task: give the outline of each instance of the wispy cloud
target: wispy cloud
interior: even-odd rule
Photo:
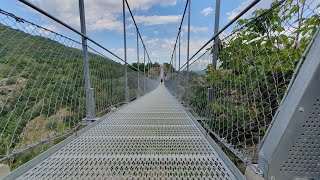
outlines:
[[[92,0],[88,1],[85,1],[86,15],[86,21],[88,25],[88,29],[93,31],[106,30],[120,30],[122,27],[121,17],[122,9],[122,1],[116,0]],[[79,22],[78,1],[72,0],[56,0],[52,1],[34,0],[29,0],[31,1],[41,8],[45,10],[74,27],[79,28]],[[130,0],[129,2],[131,10],[147,10],[154,6],[173,6],[177,4],[177,0]],[[160,17],[160,21],[161,19],[164,17]]]
[[[230,11],[226,13],[227,17],[228,20],[232,20],[235,17],[245,8],[253,1],[251,0],[245,0],[241,2],[241,4],[231,11]],[[269,7],[272,2],[273,1],[269,1],[266,0],[262,1],[261,1],[252,8],[241,17],[246,17],[252,14],[253,12],[254,11],[258,9],[265,8]]]
[[[146,25],[159,25],[172,23],[176,23],[180,21],[181,19],[181,15],[166,15],[162,16],[155,15],[151,16],[135,16],[135,20],[139,23],[142,23]]]
[[[208,7],[206,8],[205,8],[201,10],[201,14],[205,15],[203,16],[208,16],[208,15],[213,13],[214,9],[212,7]]]
[[[190,30],[191,32],[196,34],[201,33],[208,32],[208,27],[200,27],[190,26]],[[187,32],[188,28],[187,26],[183,26],[182,28],[184,32]]]
[[[159,62],[167,62],[171,57],[171,53],[172,53],[175,41],[176,38],[164,38],[162,39],[158,39],[157,45],[149,49],[150,53],[151,54],[153,59],[157,60]],[[200,38],[193,38],[191,39],[190,40],[190,55],[193,55],[207,40],[208,39]],[[186,62],[187,48],[187,41],[186,39],[181,41],[181,65],[185,63]],[[206,47],[202,52],[201,53],[205,51]]]
[[[160,40],[159,38],[155,38],[153,39],[147,40],[146,43],[148,45],[151,47],[154,47],[158,45]]]

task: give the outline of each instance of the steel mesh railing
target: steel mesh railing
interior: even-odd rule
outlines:
[[[95,105],[96,113],[102,115],[109,111],[112,106],[119,105],[119,103],[123,103],[125,100],[125,85],[124,81],[125,75],[125,69],[121,63],[118,63],[112,60],[93,49],[89,47],[88,51],[90,52],[88,59],[89,58],[90,77],[92,89],[93,89],[95,100]]]
[[[205,52],[196,59],[189,62],[189,71],[187,71],[187,63],[166,82],[166,86],[178,99],[186,104],[198,117],[202,121],[203,126],[244,162],[251,165],[257,162],[259,147],[285,94],[304,60],[305,55],[308,51],[308,45],[311,41],[320,24],[319,12],[320,6],[316,1],[274,1],[269,9],[256,10],[248,19],[239,19],[233,31],[229,34],[225,32],[219,35],[219,42],[215,43],[213,47],[218,48],[216,68],[212,65],[212,46],[207,46]],[[189,74],[189,85],[184,81],[187,73]]]
[[[47,149],[71,133],[76,131],[83,125],[83,121],[86,117],[86,94],[82,47],[81,43],[42,27],[0,9],[0,132],[0,161],[8,160],[6,163],[15,168]],[[88,46],[88,54],[91,85],[91,93],[94,104],[95,114],[98,118],[109,112],[111,108],[116,107],[126,102],[125,93],[125,67],[123,62],[116,62],[104,55],[98,51]],[[158,82],[139,71],[134,67],[128,64],[128,78],[131,101],[138,97],[137,91],[138,71],[140,74],[140,96],[156,88]]]
[[[125,102],[125,82],[124,84],[125,76],[125,69],[123,64],[114,61],[93,49],[89,47],[89,61],[90,73],[91,85],[94,92],[94,97],[99,98],[95,100],[95,105],[96,113],[102,115],[109,111],[111,107],[117,106]],[[127,68],[128,78],[129,100],[131,101],[147,93],[156,88],[157,84],[156,80],[146,77],[142,72],[137,70],[134,66],[128,64],[128,70]],[[144,90],[144,78],[146,81],[146,86],[149,87]],[[139,92],[138,89],[138,83],[139,85]],[[138,77],[138,72],[139,74],[139,80]]]
[[[1,96],[1,114],[0,118],[1,128],[1,156],[4,158],[16,153],[21,150],[50,139],[65,135],[77,127],[84,116],[84,81],[82,63],[81,44],[75,41],[19,18],[13,15],[1,10],[0,14],[1,48]]]

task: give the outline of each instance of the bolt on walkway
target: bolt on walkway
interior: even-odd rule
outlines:
[[[158,179],[164,178],[169,179],[191,178],[220,179],[236,179],[237,173],[230,169],[230,163],[219,156],[215,149],[186,111],[178,102],[167,90],[162,84],[157,89],[120,109],[107,117],[98,124],[26,172],[18,179],[77,179],[81,178],[86,179],[118,179],[147,178],[152,177]]]

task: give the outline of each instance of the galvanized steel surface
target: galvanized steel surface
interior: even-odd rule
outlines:
[[[265,172],[264,177],[267,179],[320,179],[320,105],[320,64],[319,60],[320,48],[320,28],[319,28],[304,61],[296,78],[293,82],[292,86],[278,111],[277,115],[269,129],[268,133],[259,153],[259,167]]]
[[[157,179],[161,178],[194,178],[217,179],[237,179],[228,168],[204,136],[184,109],[168,92],[164,85],[160,85],[156,90],[148,94],[133,102],[126,107],[111,115],[94,127],[21,176],[19,179],[57,179],[80,178],[88,179],[99,178],[146,178],[152,177]]]

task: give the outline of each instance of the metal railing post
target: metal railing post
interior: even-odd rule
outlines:
[[[174,67],[173,72],[175,70],[176,72],[177,58],[177,49],[175,48],[177,48],[175,44],[174,58]],[[174,82],[173,90],[173,94],[175,94],[176,90],[176,83],[175,74],[173,77],[173,84]]]
[[[216,0],[216,7],[215,16],[215,20],[214,35],[216,35],[219,31],[219,26],[220,10],[220,0]],[[217,35],[214,39],[213,44],[213,51],[212,49],[213,56],[212,63],[215,69],[217,68],[217,61],[218,45],[217,47],[219,39]]]
[[[149,65],[150,62],[148,57],[147,68],[148,70],[147,75],[149,79],[150,77],[150,66],[149,68],[150,64]]]
[[[83,55],[84,73],[85,79],[86,99],[86,119],[93,119],[95,116],[95,102],[94,97],[93,90],[91,87],[90,79],[89,64],[88,55],[87,42],[87,38],[83,36],[82,37],[82,45]],[[86,35],[85,13],[84,6],[84,0],[79,0],[79,9],[80,17],[81,33],[85,35]]]
[[[186,94],[187,100],[188,102],[189,88],[189,61],[190,45],[190,21],[191,5],[191,0],[189,0],[188,9],[188,33],[187,48],[187,83]]]
[[[144,95],[146,92],[146,69],[145,66],[146,68],[145,59],[146,51],[144,47]]]
[[[150,59],[149,60],[149,74],[151,80],[152,78],[151,71],[152,65]]]
[[[126,27],[125,10],[125,0],[123,0],[123,24],[124,40],[124,52],[125,68],[125,101],[128,102],[129,102],[129,89],[128,85],[127,68],[127,57],[126,40]]]
[[[181,26],[179,29],[179,70],[180,72],[181,64]]]
[[[147,68],[148,70],[147,75],[149,79],[150,77],[150,67],[149,69],[150,63],[149,65],[150,62],[148,57]]]
[[[212,65],[213,65],[216,70],[217,68],[217,63],[218,47],[218,43],[219,39],[217,35],[214,39],[212,48]],[[214,35],[215,35],[219,32],[219,28],[220,10],[220,0],[216,0],[216,4],[215,19]],[[208,101],[210,102],[214,101],[215,97],[213,96],[215,96],[214,91],[215,93],[215,86],[213,83],[208,90]]]
[[[175,58],[174,65],[174,71],[178,70],[177,69],[177,50],[175,46],[175,56],[174,60]]]
[[[174,59],[176,58],[173,58],[172,61],[172,66],[171,71],[173,72],[171,72],[173,76],[174,68]]]
[[[172,77],[172,61],[173,63],[172,59],[171,59],[169,67],[170,77],[171,79]]]
[[[139,37],[138,30],[139,32],[138,28],[136,29],[137,33],[136,31],[137,37],[137,67],[138,71],[137,78],[138,78],[137,85],[138,86],[137,89],[137,97],[141,96],[140,95],[140,76],[139,61]]]

